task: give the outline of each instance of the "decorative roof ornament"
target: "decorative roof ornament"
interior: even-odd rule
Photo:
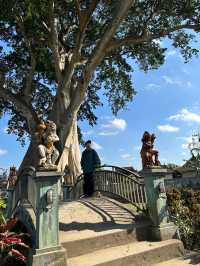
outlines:
[[[188,160],[186,162],[183,167],[186,168],[192,168],[199,172],[200,168],[200,133],[197,133],[192,135],[192,140],[188,145],[188,147],[191,153],[192,157]]]
[[[192,155],[192,156],[197,157],[200,155],[200,133],[196,133],[198,134],[193,134],[192,136],[192,140],[189,144],[188,147],[189,148]]]

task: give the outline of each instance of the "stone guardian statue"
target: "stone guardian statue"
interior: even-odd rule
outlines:
[[[160,162],[158,158],[159,152],[156,150],[154,150],[154,142],[156,138],[155,134],[150,134],[149,132],[145,131],[142,138],[142,148],[140,153],[141,155],[143,169],[146,168],[156,167],[160,167]]]
[[[47,120],[46,122],[42,122],[38,125],[36,135],[37,142],[38,162],[38,166],[40,170],[44,169],[49,170],[55,170],[57,169],[56,162],[59,156],[59,152],[54,145],[55,143],[59,141],[59,138],[56,132],[56,125],[54,122]]]

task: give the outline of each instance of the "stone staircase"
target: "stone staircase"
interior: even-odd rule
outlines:
[[[198,252],[190,252],[190,253],[185,255],[183,259],[183,257],[173,259],[163,262],[157,264],[154,266],[187,266],[196,265],[196,266],[200,265],[200,253]]]
[[[120,245],[115,247],[102,247],[102,249],[74,257],[68,259],[68,266],[130,266],[148,266],[156,264],[154,263],[162,262],[169,259],[180,256],[181,254],[182,247],[180,242],[176,240],[170,240],[160,243],[152,243],[143,241],[141,242],[129,243],[124,245]]]
[[[60,240],[63,246],[67,251],[67,266],[146,266],[155,265],[159,263],[181,257],[185,253],[181,242],[177,240],[170,240],[159,242],[153,242],[147,241],[148,237],[148,230],[149,222],[142,217],[135,216],[134,211],[123,205],[113,200],[104,197],[102,198],[93,198],[65,204],[61,205],[59,214],[60,220]]]

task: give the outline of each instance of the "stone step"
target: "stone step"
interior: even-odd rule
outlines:
[[[174,259],[159,263],[154,265],[155,266],[191,266],[191,265],[190,261],[182,259],[183,258],[176,258],[178,259]]]
[[[116,229],[108,230],[109,227],[105,227],[105,231],[95,232],[91,233],[89,230],[88,232],[85,230],[81,233],[79,235],[74,233],[73,238],[69,239],[69,234],[65,235],[68,239],[64,239],[63,235],[61,245],[67,250],[68,258],[71,258],[77,256],[83,255],[94,251],[99,250],[106,248],[115,247],[119,245],[123,245],[137,241],[143,241],[147,239],[147,236],[149,223],[142,223],[138,224],[129,225],[129,227],[126,225],[125,229]]]
[[[183,255],[184,249],[181,241],[172,239],[174,240],[168,240],[161,242],[148,242],[144,241],[140,242],[135,242],[124,245],[114,247],[106,248],[99,250],[80,256],[68,259],[68,266],[152,266],[157,263],[169,260],[173,258],[179,257]]]
[[[86,254],[107,247],[111,247],[137,241],[147,240],[148,227],[151,223],[142,216],[137,216],[130,210],[115,201],[105,197],[99,198],[95,198],[84,199],[77,202],[70,202],[66,204],[61,204],[59,213],[60,229],[60,241],[62,245],[67,251],[69,258]]]
[[[187,266],[196,265],[200,265],[200,256],[199,252],[193,252],[189,254],[183,258],[177,258],[173,259],[163,262],[155,264],[154,266]]]

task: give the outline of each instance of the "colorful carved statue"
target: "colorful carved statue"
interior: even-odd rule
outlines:
[[[17,170],[15,166],[11,166],[13,167],[10,167],[10,170],[8,178],[8,185],[9,189],[10,187],[14,187],[16,185],[18,177],[17,176]]]
[[[49,121],[43,122],[42,122],[38,125],[36,134],[35,134],[38,146],[38,152],[39,158],[38,163],[38,167],[47,169],[52,170],[53,170],[57,169],[56,162],[59,156],[59,151],[55,148],[54,143],[58,142],[59,138],[56,132],[56,125],[54,122],[47,120]]]
[[[157,166],[157,167],[160,166],[160,161],[159,163],[158,156],[159,152],[158,151],[153,149],[154,147],[154,142],[156,138],[155,134],[150,134],[149,132],[145,131],[142,138],[142,144],[143,142],[142,148],[140,154],[141,154],[143,170],[145,168],[149,168]]]

